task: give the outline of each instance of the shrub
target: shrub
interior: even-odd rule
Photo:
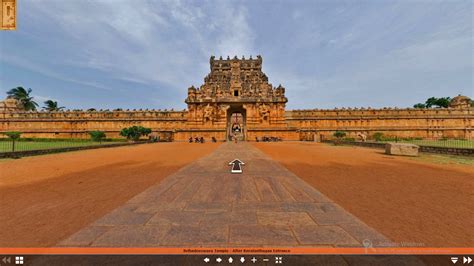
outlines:
[[[334,143],[336,145],[340,143],[342,138],[344,138],[346,136],[346,132],[342,131],[336,131],[333,135],[335,138],[336,136],[336,139]]]
[[[123,128],[120,133],[120,135],[125,137],[130,140],[137,141],[142,136],[146,136],[151,133],[151,129],[140,126],[134,126],[127,128]]]
[[[91,138],[92,141],[102,142],[106,137],[106,136],[105,132],[101,131],[93,131],[89,132],[89,134]]]
[[[346,136],[346,132],[342,131],[337,131],[332,135],[335,137],[339,139],[340,139]]]
[[[384,138],[384,134],[381,132],[375,132],[373,135],[373,139],[377,141],[382,141]]]

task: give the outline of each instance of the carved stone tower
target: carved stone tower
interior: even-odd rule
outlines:
[[[211,55],[210,62],[211,72],[205,77],[204,84],[197,88],[193,86],[188,89],[188,96],[185,101],[188,106],[188,128],[210,128],[226,130],[226,139],[230,139],[232,136],[241,139],[247,139],[249,131],[260,129],[281,127],[286,125],[284,116],[287,99],[285,95],[285,88],[281,86],[275,87],[268,83],[268,78],[262,71],[262,57],[258,56],[254,59],[237,58],[217,59]]]

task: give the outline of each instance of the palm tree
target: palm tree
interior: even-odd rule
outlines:
[[[42,108],[50,112],[55,111],[59,111],[65,108],[64,106],[58,107],[58,101],[48,100],[44,102],[45,106],[45,107]]]
[[[8,98],[13,98],[17,100],[22,104],[24,109],[27,111],[36,111],[36,107],[39,105],[33,100],[33,97],[29,95],[32,91],[31,87],[27,90],[26,90],[22,87],[15,87],[17,88],[13,88],[7,92]]]

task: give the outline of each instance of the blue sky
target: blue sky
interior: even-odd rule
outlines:
[[[379,0],[347,1],[215,1],[75,0],[18,0],[18,30],[13,32],[0,32],[0,92],[3,96],[12,87],[20,86],[32,88],[38,103],[51,98],[68,108],[167,108],[184,109],[187,89],[190,85],[200,86],[209,71],[209,56],[262,55],[264,71],[274,86],[281,84],[286,87],[289,109],[349,107],[381,107],[388,106],[409,107],[430,97],[454,96],[458,94],[474,97],[473,76],[473,1],[391,1]]]

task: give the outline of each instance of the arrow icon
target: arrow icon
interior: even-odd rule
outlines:
[[[210,260],[207,256],[205,259],[204,257],[204,262],[208,263]]]
[[[7,264],[7,261],[9,265],[11,262],[11,257],[5,257],[1,260],[5,263],[3,264]]]
[[[467,264],[466,263],[468,264],[472,262],[472,259],[469,257],[465,258],[467,257],[463,257],[463,264]]]
[[[242,166],[240,165],[245,165],[245,163],[238,159],[235,159],[228,164],[231,165],[232,165],[231,173],[242,173]]]
[[[458,262],[458,257],[451,257],[451,260],[453,264],[456,264],[457,260]]]

